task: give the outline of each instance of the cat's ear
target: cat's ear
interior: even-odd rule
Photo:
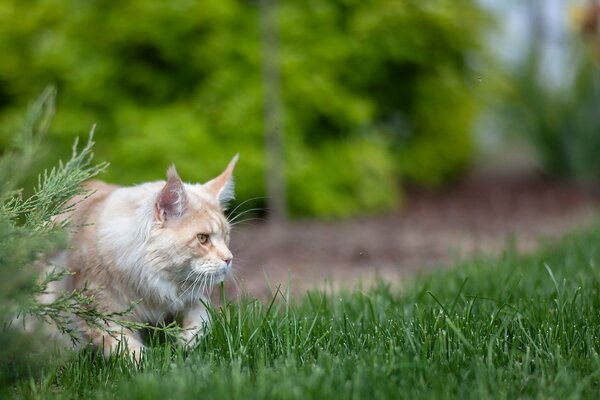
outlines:
[[[174,165],[171,165],[167,171],[167,182],[159,194],[155,203],[155,216],[158,221],[164,223],[171,220],[179,218],[184,212],[187,201],[187,197],[183,183],[181,179],[178,175]]]
[[[223,209],[225,209],[228,202],[235,198],[234,187],[234,182],[232,174],[240,154],[236,154],[225,169],[220,175],[206,183],[205,186],[219,201]]]

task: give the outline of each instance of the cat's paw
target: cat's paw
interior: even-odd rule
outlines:
[[[145,347],[142,345],[135,345],[131,347],[128,347],[127,352],[128,355],[132,361],[134,361],[137,366],[140,366],[143,356],[145,352]]]
[[[198,343],[200,339],[204,333],[204,329],[192,328],[190,329],[185,329],[179,337],[179,342],[184,348],[189,349],[193,349]]]
[[[107,360],[113,357],[122,355],[127,357],[139,366],[143,357],[145,346],[137,340],[133,338],[123,338],[117,339],[109,336],[109,339],[105,339],[103,347],[103,354],[105,359]]]

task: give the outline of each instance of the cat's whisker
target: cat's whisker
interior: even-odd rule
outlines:
[[[214,276],[211,275],[207,280],[206,283],[203,288],[202,294],[203,298],[205,298],[209,297],[210,293],[212,292]]]
[[[264,222],[268,220],[267,218],[258,216],[248,216],[247,218],[235,221],[230,223],[230,226],[235,226],[243,222],[255,220],[263,221]]]
[[[264,196],[258,196],[260,197],[256,197],[248,199],[237,205],[234,209],[229,212],[228,213],[229,216],[233,215],[239,208],[245,204],[246,204],[251,201],[258,200],[268,199],[268,197]]]
[[[193,295],[194,289],[197,284],[202,278],[202,272],[201,274],[197,274],[192,284],[179,295],[169,306],[169,308],[174,304],[179,301],[185,301],[184,297],[187,292],[191,290]],[[193,274],[195,272],[192,270],[189,275]],[[188,278],[186,280],[190,278],[188,276]]]
[[[236,226],[240,226],[241,224],[246,223],[250,221],[259,221],[266,222],[267,220],[268,219],[257,217],[253,217],[232,223],[230,225],[232,228]]]
[[[236,269],[237,270],[236,266],[239,266],[241,262],[242,263],[245,263],[249,261],[249,259],[248,258],[236,255],[235,258],[235,263],[234,263],[232,268]],[[234,250],[239,250],[239,248],[235,248]]]
[[[193,285],[192,286],[192,298],[194,298],[194,292],[198,285],[201,285],[205,278],[205,272],[203,271],[198,274],[196,279],[195,280]]]
[[[252,208],[241,212],[234,216],[233,218],[229,219],[229,222],[232,223],[238,219],[242,216],[247,214],[251,212],[258,211],[265,211],[265,208],[259,207],[255,207],[257,208]]]
[[[204,287],[206,284],[206,276],[204,276],[197,288],[197,293],[193,293],[193,299],[198,299],[201,295],[204,289]],[[207,274],[202,274],[205,275],[206,275]]]
[[[205,283],[205,284],[202,289],[202,293],[203,295],[208,293],[212,287],[213,275],[210,275]]]
[[[216,283],[215,280],[216,276],[215,275],[211,275],[209,282],[209,284],[206,289],[207,289],[206,295],[208,296],[209,293],[212,292],[213,289]]]
[[[168,308],[169,308],[179,301],[184,301],[184,297],[185,295],[190,289],[190,288],[194,286],[192,285],[187,288],[170,303]]]
[[[227,213],[229,215],[231,215],[236,212],[239,208],[245,204],[247,204],[252,201],[257,200],[263,200],[267,198],[263,196],[259,196],[261,197],[254,197],[243,201],[239,204],[232,210]]]
[[[204,274],[204,278],[201,284],[198,289],[198,291],[195,297],[193,298],[197,299],[201,297],[204,297],[204,294],[208,292],[206,291],[208,283],[212,278],[212,274],[205,272]]]
[[[259,211],[266,211],[266,209],[262,207],[253,207],[255,208],[250,208],[246,210],[240,212],[235,215],[231,218],[226,219],[231,222],[235,221],[236,220],[242,216],[252,212]]]
[[[229,278],[230,277],[232,282],[235,286],[236,290],[238,294],[241,292],[242,288],[241,289],[241,284],[234,270],[232,269],[229,274]]]
[[[185,294],[195,285],[195,280],[198,278],[195,278],[194,282],[189,286],[178,296],[176,298],[170,305],[169,307],[176,303],[176,302],[181,301],[182,301],[183,303]],[[193,272],[192,270],[192,273],[188,274],[188,276],[185,281],[187,281],[191,276]]]
[[[194,286],[192,290],[192,294],[191,296],[193,302],[197,297],[196,290],[203,285],[203,283],[205,280],[205,271],[202,271],[199,275],[197,280],[194,282]]]
[[[179,282],[180,285],[182,286],[186,285],[185,284],[190,278],[194,273],[193,269],[192,271],[191,269],[187,276],[184,280]]]

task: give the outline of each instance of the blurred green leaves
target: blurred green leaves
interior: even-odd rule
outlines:
[[[0,249],[0,360],[0,398],[7,386],[22,378],[39,372],[38,368],[53,345],[42,333],[45,323],[52,321],[57,322],[57,329],[68,331],[71,319],[63,313],[89,304],[81,305],[85,298],[77,291],[67,293],[59,300],[41,305],[40,296],[47,293],[49,283],[65,276],[57,272],[44,275],[42,270],[52,263],[45,257],[64,246],[64,233],[59,225],[53,222],[53,217],[70,210],[64,207],[67,200],[80,192],[81,183],[95,176],[105,168],[106,164],[92,164],[92,137],[82,149],[77,149],[77,140],[72,149],[71,159],[41,173],[32,195],[27,198],[19,187],[23,177],[30,173],[31,164],[41,145],[55,110],[55,89],[47,88],[37,100],[30,105],[22,126],[14,136],[14,145],[6,150],[0,157]],[[90,312],[89,306],[85,311]]]
[[[258,5],[256,1],[224,0],[150,2],[139,0],[113,1],[38,0],[26,3],[16,0],[5,0],[0,5],[0,119],[0,147],[9,142],[7,127],[13,125],[15,111],[50,82],[59,88],[58,110],[51,134],[55,152],[68,147],[75,135],[97,122],[97,156],[112,163],[107,179],[124,185],[162,177],[168,164],[174,161],[185,180],[205,181],[220,171],[235,152],[241,152],[241,162],[236,172],[238,199],[264,196],[263,106],[261,80],[261,52]],[[332,1],[290,0],[279,2],[280,49],[284,110],[288,201],[292,215],[343,216],[391,208],[398,204],[398,184],[403,179],[426,185],[439,185],[463,173],[472,153],[470,131],[475,105],[469,85],[468,59],[478,50],[482,17],[474,1],[408,0]]]
[[[591,44],[582,42],[580,38],[570,38],[566,47],[569,60],[569,69],[565,71],[561,82],[552,84],[544,80],[540,72],[545,67],[540,52],[533,49],[519,73],[513,73],[513,84],[505,91],[509,114],[507,119],[516,123],[512,128],[528,140],[537,154],[543,170],[550,175],[573,179],[582,183],[591,184],[600,181],[600,90],[600,64],[597,51]]]

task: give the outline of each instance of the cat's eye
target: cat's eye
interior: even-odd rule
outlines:
[[[201,233],[197,235],[197,238],[202,245],[206,245],[209,241],[209,235],[207,234]]]

